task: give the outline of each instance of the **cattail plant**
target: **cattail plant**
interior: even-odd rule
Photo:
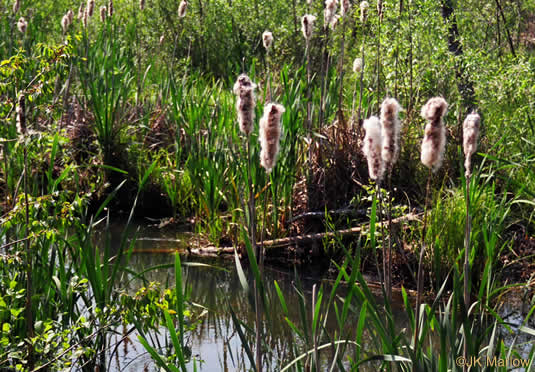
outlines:
[[[69,14],[65,14],[62,18],[61,22],[61,26],[63,31],[63,34],[66,34],[69,26],[70,24],[70,19],[68,15]]]
[[[159,45],[162,46],[165,40],[165,36],[163,33],[160,37],[159,41]]]
[[[343,111],[342,107],[343,103],[343,94],[344,66],[345,44],[345,34],[347,19],[349,15],[350,7],[350,0],[341,0],[341,5],[340,16],[336,18],[342,22],[342,35],[340,43],[340,53],[338,67],[339,65],[339,83],[340,87],[338,105],[338,118],[340,123],[345,123],[343,116]]]
[[[362,1],[360,4],[360,19],[361,23],[365,23],[367,19],[369,4],[367,1]]]
[[[381,126],[379,118],[375,116],[372,116],[364,121],[363,126],[365,132],[365,136],[363,142],[363,146],[362,150],[368,162],[368,171],[370,179],[375,180],[376,181],[375,194],[375,200],[380,199],[380,185],[383,178],[385,168],[381,153],[383,138],[381,130]],[[384,287],[385,284],[383,279],[384,277],[384,268],[382,276],[380,270],[376,254],[375,257],[375,262],[379,277]],[[379,208],[379,217],[381,220],[381,213]],[[381,206],[380,201],[377,205]],[[381,221],[381,228],[383,225]]]
[[[363,146],[363,152],[367,159],[368,165],[368,169],[370,178],[380,184],[384,174],[384,163],[381,154],[383,138],[381,130],[381,124],[379,118],[375,116],[372,116],[364,121],[363,126],[366,134],[365,135]]]
[[[100,18],[102,22],[105,22],[107,14],[107,10],[106,6],[101,6],[100,9]]]
[[[424,138],[422,143],[421,152],[421,162],[427,167],[435,171],[441,166],[444,154],[446,139],[446,130],[442,120],[447,110],[448,105],[444,99],[440,97],[436,97],[429,100],[422,108],[421,114],[428,122],[425,128]]]
[[[111,19],[112,16],[113,18],[114,10],[113,0],[109,0],[108,5],[108,15]]]
[[[20,32],[24,34],[26,32],[28,24],[24,18],[25,17],[20,17],[17,23],[17,27]]]
[[[94,12],[95,2],[94,0],[88,0],[87,2],[86,13],[88,17],[92,17]]]
[[[74,13],[72,9],[69,9],[67,13],[66,14],[69,20],[69,26],[73,23],[74,19]]]
[[[351,122],[352,132],[355,133],[355,127],[356,129],[355,120],[355,108],[356,96],[357,84],[355,83],[353,90],[352,106],[351,111]],[[361,76],[361,74],[363,70],[363,59],[359,57],[358,57],[353,60],[352,70],[355,75]],[[360,112],[357,121],[358,123],[360,120]],[[361,88],[362,86],[362,80],[361,82]]]
[[[271,32],[269,31],[265,31],[262,36],[263,44],[264,48],[268,51],[270,50],[273,40],[273,36]]]
[[[273,41],[273,36],[271,32],[266,30],[262,35],[263,45],[266,50],[266,59],[267,69],[268,81],[269,99],[271,102],[272,98],[271,80],[270,67],[270,63],[269,54]]]
[[[252,171],[250,135],[254,126],[254,120],[255,98],[254,91],[256,86],[247,75],[241,74],[234,85],[233,90],[234,94],[238,97],[237,102],[237,114],[240,131],[245,134],[245,142],[247,158],[247,179],[249,190],[248,213],[248,220],[249,238],[255,257],[249,257],[250,261],[254,259],[257,263],[260,263],[259,258],[261,253],[256,243],[256,210],[253,185],[251,173]],[[259,284],[255,278],[254,293],[255,291],[256,329],[256,370],[261,372],[261,336],[262,332],[261,327],[261,309],[259,289]]]
[[[82,2],[79,7],[77,18],[78,20],[82,20],[84,16],[85,12],[84,3]]]
[[[21,4],[21,0],[16,0],[13,5],[13,8],[12,9],[14,14],[15,14],[19,11]]]
[[[332,26],[332,22],[335,20],[336,12],[338,4],[337,0],[325,0],[324,19],[323,32],[324,30],[323,45],[323,55],[321,67],[320,89],[319,120],[319,126],[323,125],[325,105],[325,92],[327,88],[328,84],[328,80],[329,64],[330,58],[328,49],[329,37],[329,27]]]
[[[88,10],[86,9],[85,8],[84,13],[82,19],[82,23],[84,28],[87,28],[88,24],[89,16]]]
[[[338,5],[337,0],[326,0],[325,2],[324,17],[324,27],[330,26],[335,17],[337,8]]]
[[[464,299],[467,312],[471,307],[470,295],[470,247],[471,227],[470,204],[470,197],[471,167],[471,158],[477,148],[477,142],[479,133],[481,117],[475,112],[468,115],[463,124],[463,147],[465,158],[465,163],[466,205],[465,236],[464,245],[465,250],[464,269]],[[469,358],[468,346],[466,341],[464,344],[464,357]]]
[[[445,129],[443,118],[447,111],[448,105],[446,101],[441,97],[433,97],[422,108],[421,113],[422,117],[428,121],[425,127],[425,131],[421,151],[421,160],[424,165],[429,168],[429,172],[427,181],[425,201],[424,219],[421,238],[421,248],[419,257],[417,279],[417,291],[415,327],[413,343],[416,349],[417,346],[419,331],[421,295],[423,290],[423,258],[425,251],[425,241],[427,225],[428,203],[432,173],[438,169],[442,163],[446,142]]]
[[[392,238],[393,234],[392,227],[392,189],[391,185],[392,171],[394,165],[399,158],[400,146],[400,135],[401,123],[399,119],[399,114],[401,107],[395,98],[388,98],[383,101],[381,106],[380,123],[381,121],[382,143],[382,147],[381,156],[385,165],[385,169],[388,179],[388,225],[389,231],[388,250],[383,252],[383,267],[385,278],[385,283],[387,298],[390,303],[392,299]]]
[[[26,122],[26,113],[25,96],[22,92],[17,100],[16,111],[16,121],[17,131],[23,143],[24,159],[24,175],[23,180],[25,204],[26,234],[25,244],[26,260],[26,285],[26,294],[25,313],[27,329],[27,337],[31,339],[34,335],[34,331],[32,307],[32,294],[33,290],[32,275],[32,257],[30,249],[29,238],[30,234],[29,229],[30,224],[29,219],[28,183],[27,176],[28,172],[27,159],[27,148],[26,139],[28,132]],[[33,348],[31,343],[28,344],[28,364],[31,371],[34,363],[33,356]]]
[[[243,74],[238,77],[233,89],[234,93],[238,98],[237,103],[237,112],[240,131],[247,136],[249,136],[254,126],[255,110],[256,103],[255,92],[256,86],[247,75]]]
[[[261,146],[260,160],[262,165],[268,174],[271,172],[275,165],[279,150],[279,141],[281,133],[281,115],[285,112],[285,108],[281,104],[271,103],[265,106],[263,116],[260,120],[259,125],[259,139]]]
[[[186,15],[187,8],[188,4],[186,0],[182,0],[180,4],[179,5],[178,12],[178,16],[181,18],[185,17]]]
[[[311,115],[311,73],[310,50],[310,43],[313,32],[313,26],[317,16],[306,14],[301,18],[302,30],[303,35],[305,39],[305,43],[306,47],[305,49],[307,74],[307,105],[306,120],[307,140],[309,148],[308,155],[308,161],[310,161],[312,152],[311,139],[312,120]]]

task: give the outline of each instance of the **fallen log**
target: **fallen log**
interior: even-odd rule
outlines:
[[[320,240],[331,237],[340,236],[344,236],[362,232],[363,229],[369,226],[369,222],[352,228],[329,232],[317,233],[303,235],[283,238],[272,240],[265,240],[263,243],[265,248],[279,248],[295,244],[304,244]],[[134,249],[132,253],[170,253],[181,252],[201,256],[217,256],[230,254],[234,254],[234,247],[217,247],[213,246],[191,247],[187,248],[165,249]],[[391,223],[396,224],[403,222],[417,221],[422,214],[420,213],[409,213],[409,214],[393,219]],[[376,223],[377,228],[380,228],[382,224],[386,225],[389,221],[386,220]],[[256,245],[262,245],[258,241]]]
[[[352,228],[340,230],[332,232],[316,233],[284,238],[264,241],[264,248],[276,248],[290,245],[307,243],[331,237],[349,235],[359,233],[370,224],[366,223]],[[421,213],[416,214],[412,213],[408,214],[391,220],[394,225],[401,222],[406,222],[419,220]],[[377,227],[381,227],[382,223],[386,225],[389,221],[385,220],[384,221],[375,223]]]

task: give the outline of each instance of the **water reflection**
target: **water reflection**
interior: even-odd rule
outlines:
[[[235,269],[235,262],[224,259],[200,259],[183,257],[183,280],[188,291],[191,303],[204,306],[208,311],[203,320],[189,335],[188,344],[199,362],[196,367],[200,371],[244,371],[249,369],[250,363],[232,319],[230,309],[233,310],[242,324],[252,350],[254,351],[254,335],[246,329],[254,330],[255,313],[252,292],[248,295],[243,289]],[[278,370],[305,350],[304,341],[292,332],[286,321],[273,283],[277,282],[284,296],[289,313],[288,317],[298,328],[302,328],[300,305],[297,288],[301,289],[306,307],[306,318],[310,328],[311,318],[312,288],[314,284],[325,289],[324,304],[330,292],[329,283],[322,281],[315,273],[305,271],[295,272],[267,267],[265,273],[265,282],[268,299],[267,314],[264,324],[263,340],[264,346],[264,363],[271,370]],[[140,238],[135,245],[135,251],[161,252],[184,247],[190,236],[182,232],[138,225]],[[147,280],[159,282],[166,287],[174,287],[174,270],[171,266],[174,261],[173,254],[151,253],[137,253],[132,256],[129,265],[134,272],[141,272],[153,266],[170,265],[170,267],[149,271],[144,275]],[[120,351],[117,360],[112,363],[116,370],[153,370],[154,366],[135,336],[131,336],[129,347]],[[325,323],[326,335],[320,343],[329,343],[335,336],[339,338],[340,330],[332,310]],[[327,369],[334,358],[336,350],[331,346],[319,352],[321,363]],[[134,293],[144,284],[132,276],[127,276],[123,281],[128,292]],[[342,330],[342,338],[354,339],[356,320],[353,316]],[[402,312],[396,314],[398,324],[403,325],[406,321]],[[159,340],[161,344],[165,345],[166,330],[162,330]],[[210,266],[187,266],[193,262],[201,262]],[[122,226],[114,226],[112,232],[120,234]],[[251,288],[253,280],[245,266]],[[362,346],[364,351],[370,341],[368,337]],[[348,345],[347,350],[349,356],[354,350]],[[369,370],[375,370],[372,365]]]

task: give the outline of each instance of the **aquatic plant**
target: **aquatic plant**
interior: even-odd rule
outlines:
[[[17,27],[20,32],[24,34],[26,32],[28,24],[24,18],[25,17],[20,17],[17,23]]]
[[[182,0],[179,5],[178,12],[178,16],[181,18],[185,17],[186,15],[188,4],[189,3],[185,0]]]
[[[446,142],[446,130],[443,121],[443,117],[447,111],[448,105],[444,99],[440,97],[436,97],[430,99],[422,108],[421,113],[422,117],[428,121],[425,127],[424,137],[422,142],[421,151],[421,162],[427,167],[435,171],[442,165]]]
[[[366,133],[365,137],[364,137],[362,150],[368,162],[368,170],[370,178],[380,183],[383,177],[385,168],[384,167],[384,162],[381,155],[383,139],[380,120],[376,116],[372,116],[363,122],[363,127]]]

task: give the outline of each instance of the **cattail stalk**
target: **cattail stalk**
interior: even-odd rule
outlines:
[[[426,247],[425,237],[426,239],[427,224],[428,204],[430,185],[433,172],[437,170],[441,165],[445,148],[445,129],[443,121],[443,117],[446,113],[448,106],[447,102],[441,97],[433,97],[422,107],[421,116],[428,121],[425,128],[424,138],[422,143],[421,160],[424,165],[429,168],[428,180],[427,181],[425,202],[424,219],[421,240],[421,248],[419,257],[417,279],[417,296],[415,314],[415,329],[413,342],[416,351],[418,347],[419,337],[420,310],[421,298],[423,290],[423,258]]]
[[[306,120],[307,140],[309,148],[308,155],[308,161],[310,162],[312,153],[311,136],[312,127],[311,108],[312,103],[311,100],[311,73],[310,50],[310,43],[313,31],[314,21],[315,23],[316,17],[313,15],[307,14],[302,17],[301,21],[302,25],[302,32],[305,39],[305,43],[306,47],[305,50],[307,70],[307,105]]]
[[[19,11],[21,4],[21,0],[16,0],[13,5],[12,11],[13,9],[13,14],[15,14]]]
[[[382,96],[381,89],[381,65],[382,67],[381,58],[381,33],[383,14],[383,7],[382,0],[378,0],[377,4],[378,18],[378,24],[376,44],[377,55],[376,60],[377,85],[377,104],[379,107],[379,101]]]
[[[343,90],[344,68],[345,40],[345,34],[347,19],[349,16],[350,4],[349,0],[341,0],[341,13],[342,31],[342,35],[340,49],[341,50],[339,58],[339,81],[340,87],[338,105],[338,117],[339,123],[343,123],[345,127],[345,121],[343,117],[343,112],[342,108],[343,102]]]
[[[26,140],[27,133],[25,101],[25,95],[20,93],[16,108],[16,116],[17,130],[23,142],[24,160],[24,175],[23,179],[25,208],[25,232],[26,238],[25,242],[26,264],[26,291],[25,314],[27,329],[27,337],[31,339],[34,335],[34,330],[32,306],[32,295],[33,289],[32,272],[33,268],[31,250],[30,246],[29,215],[28,184],[27,145]],[[28,344],[28,366],[29,370],[33,370],[34,362],[33,347],[31,341]]]
[[[265,31],[262,36],[263,41],[263,45],[266,50],[266,62],[267,68],[268,82],[269,100],[271,103],[272,99],[271,75],[270,62],[270,51],[273,41],[273,36],[271,32],[269,31]]]
[[[337,0],[325,0],[324,19],[324,23],[323,28],[324,32],[323,43],[323,55],[321,68],[320,91],[319,123],[320,128],[323,125],[325,104],[325,92],[328,86],[329,65],[330,59],[330,54],[328,50],[329,36],[329,27],[332,23],[335,18],[337,6]]]
[[[378,215],[381,222],[381,230],[383,237],[384,235],[382,219],[382,212],[381,203],[382,205],[381,189],[380,185],[384,174],[384,162],[381,155],[382,141],[383,143],[380,121],[376,116],[372,116],[365,120],[363,124],[365,135],[363,142],[363,153],[367,159],[369,176],[371,179],[376,181],[375,196],[375,200],[378,200]],[[379,277],[384,287],[384,274],[385,270],[383,257],[383,274],[379,268],[379,264],[375,253],[375,262]],[[383,240],[383,247],[384,245],[384,238]]]
[[[388,180],[388,227],[389,233],[388,246],[388,250],[383,254],[384,262],[386,294],[389,302],[392,300],[392,239],[393,235],[392,218],[392,187],[391,183],[393,166],[399,158],[400,146],[400,134],[401,124],[399,118],[399,114],[401,107],[395,98],[386,98],[381,105],[381,129],[383,137],[381,155],[385,164]]]
[[[477,148],[477,141],[479,134],[480,124],[481,118],[477,113],[473,113],[467,116],[463,124],[463,148],[465,157],[466,209],[465,232],[464,249],[465,247],[464,274],[464,298],[466,310],[468,314],[471,305],[470,294],[470,249],[471,227],[470,200],[471,166],[471,158]],[[465,341],[464,346],[464,357],[469,358],[468,344]]]

